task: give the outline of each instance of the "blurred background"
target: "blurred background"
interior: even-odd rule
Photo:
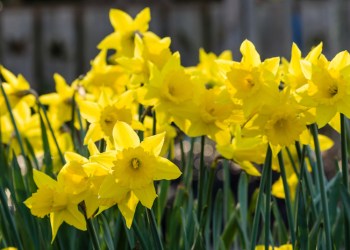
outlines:
[[[207,51],[219,53],[226,49],[232,49],[234,60],[240,60],[239,46],[243,40],[247,38],[253,41],[262,57],[282,56],[289,59],[292,42],[296,42],[304,53],[308,52],[311,47],[323,41],[325,54],[330,60],[337,52],[350,48],[350,5],[348,0],[189,0],[75,0],[71,1],[45,0],[0,0],[0,63],[16,74],[22,73],[35,89],[42,93],[54,90],[53,73],[60,73],[70,82],[90,69],[90,62],[97,54],[96,46],[105,36],[113,31],[109,21],[109,8],[120,8],[133,16],[145,7],[150,6],[152,19],[150,29],[161,37],[170,36],[172,40],[172,51],[180,50],[183,64],[187,66],[198,64],[198,51],[201,46]]]

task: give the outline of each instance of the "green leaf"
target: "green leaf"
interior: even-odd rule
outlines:
[[[277,201],[275,198],[273,198],[272,209],[275,220],[277,227],[277,234],[279,243],[282,244],[286,243],[288,240],[288,232],[284,221],[282,217],[278,206]],[[294,230],[293,228],[292,230]]]
[[[220,235],[222,227],[223,221],[223,193],[221,189],[217,192],[215,199],[213,213],[212,227],[213,233],[213,245],[214,249],[218,249],[219,248],[220,240]]]
[[[41,115],[39,111],[40,123],[41,131],[44,154],[44,158],[43,160],[45,167],[45,173],[50,176],[54,178],[55,177],[53,173],[53,164],[52,160],[50,147],[48,139],[45,125]]]
[[[231,213],[231,215],[225,226],[224,230],[221,236],[221,238],[224,244],[226,249],[229,249],[234,239],[237,229],[237,228],[235,225],[236,217],[236,213],[234,212],[235,213]]]
[[[109,225],[108,224],[107,220],[104,214],[103,213],[99,215],[99,221],[102,228],[103,233],[103,237],[105,241],[107,246],[109,250],[115,249],[114,243],[112,237]]]
[[[311,231],[310,232],[308,235],[308,240],[309,238],[308,245],[308,249],[311,250],[317,249],[318,239],[319,233],[322,232],[321,222],[323,221],[323,216],[321,213],[320,216],[318,216],[316,221],[312,227]]]
[[[300,246],[300,249],[307,249],[308,245],[308,228],[307,215],[305,207],[305,205],[303,197],[301,193],[302,192],[300,189],[300,193],[298,203],[298,210],[297,223],[298,221],[297,230],[297,245]]]

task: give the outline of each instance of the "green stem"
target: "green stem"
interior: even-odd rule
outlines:
[[[97,250],[101,249],[99,243],[98,237],[95,229],[91,219],[86,218],[88,232],[90,236],[90,238],[92,242],[94,249]]]
[[[152,234],[156,247],[157,250],[162,250],[164,249],[162,243],[157,227],[157,225],[153,211],[150,209],[146,208],[146,212],[148,219],[148,220],[150,224]]]
[[[63,165],[64,163],[65,165],[65,160],[62,151],[61,151],[57,140],[52,127],[49,119],[47,115],[47,114],[46,110],[42,104],[37,97],[37,102],[41,110],[42,110],[46,121],[50,132],[52,136],[56,147],[59,154],[60,159]]]
[[[280,167],[281,176],[282,178],[285,195],[286,208],[287,212],[287,217],[288,219],[291,236],[291,242],[294,247],[295,241],[294,221],[293,219],[292,212],[292,210],[291,199],[289,187],[286,174],[283,157],[282,151],[280,151],[278,155],[278,159]]]
[[[349,188],[348,179],[349,179],[348,174],[348,166],[347,145],[347,140],[346,119],[344,115],[345,114],[340,114],[341,132],[341,148],[342,168],[342,175],[343,185],[345,186],[347,193]],[[346,245],[346,249],[350,249],[350,244],[349,237],[350,228],[349,221],[345,219],[344,222],[344,233]],[[344,210],[344,217],[346,217],[345,214],[346,213]]]
[[[287,153],[293,169],[299,179],[299,172],[296,166],[296,164],[293,158],[293,155],[291,153],[289,148],[287,147],[285,148]]]
[[[0,80],[0,86],[3,97],[4,97],[7,108],[10,115],[10,118],[14,128],[15,134],[16,136],[20,147],[21,153],[25,160],[25,152],[22,139],[21,137],[17,126],[16,123],[9,100],[5,91],[3,87],[3,85],[1,79]]]
[[[265,206],[265,249],[269,249],[270,237],[270,227],[271,207],[271,191],[272,179],[272,175],[271,160],[270,163],[267,167],[268,169],[267,182],[265,188],[266,197],[265,204],[266,208]]]
[[[157,129],[156,126],[157,121],[156,118],[156,113],[157,112],[153,111],[153,122],[152,131],[152,135],[155,135],[157,130],[155,129]]]
[[[186,162],[186,166],[184,172],[184,182],[187,190],[191,190],[190,186],[192,181],[192,177],[193,161],[193,154],[195,138],[191,138],[190,150],[188,153],[188,159]]]
[[[181,135],[179,143],[180,144],[181,154],[181,163],[183,169],[186,165],[186,162],[184,148],[183,139]]]
[[[200,162],[199,171],[198,190],[197,189],[198,197],[198,202],[197,215],[198,219],[200,219],[202,211],[203,202],[204,194],[204,189],[203,184],[204,186],[204,179],[205,175],[204,170],[205,172],[204,159],[204,152],[205,140],[205,136],[201,136],[201,143]]]
[[[312,123],[311,127],[311,131],[313,135],[315,148],[316,157],[316,161],[317,161],[316,167],[318,170],[318,177],[320,185],[321,201],[322,208],[324,216],[325,224],[326,248],[327,249],[332,249],[331,231],[329,215],[328,202],[327,196],[325,188],[324,178],[325,178],[324,174],[324,170],[322,157],[318,137],[318,132],[317,125]]]
[[[251,250],[255,250],[256,243],[257,239],[257,235],[259,223],[260,215],[260,209],[262,204],[263,198],[263,191],[266,184],[266,180],[268,176],[268,173],[270,170],[271,163],[272,153],[271,149],[268,145],[268,147],[264,164],[262,176],[260,181],[259,190],[257,201],[255,209],[255,213],[253,221],[252,233],[251,244]]]
[[[17,229],[16,223],[13,217],[12,216],[8,206],[6,196],[3,190],[1,188],[0,191],[0,203],[4,204],[3,205],[4,211],[5,214],[10,227],[11,233],[13,233],[17,242],[16,243],[19,250],[20,250],[24,249],[18,232]]]

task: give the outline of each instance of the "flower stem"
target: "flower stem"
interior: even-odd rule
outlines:
[[[95,229],[91,219],[86,218],[88,232],[90,236],[90,238],[92,242],[94,249],[97,250],[101,249],[99,243],[98,237]]]
[[[324,180],[325,176],[324,175],[324,170],[323,163],[318,136],[318,132],[317,125],[312,123],[311,127],[311,131],[313,135],[314,140],[316,159],[316,163],[317,161],[316,167],[318,170],[318,177],[320,185],[321,201],[325,224],[326,248],[327,249],[332,249],[331,231],[329,215],[328,202],[327,197]]]
[[[9,100],[3,86],[1,79],[0,80],[0,84],[1,92],[3,96],[9,113],[12,124],[14,128],[15,134],[17,138],[20,148],[22,156],[25,158],[25,152],[22,139],[17,126],[16,123]]]
[[[47,115],[46,109],[45,108],[39,100],[39,98],[36,99],[38,105],[43,112],[44,116],[48,126],[50,132],[52,136],[56,147],[59,154],[60,159],[63,165],[64,163],[65,165],[65,160],[62,151],[60,149],[57,139],[55,135],[49,119]]]
[[[146,208],[146,212],[147,216],[151,229],[152,234],[156,247],[155,249],[159,250],[163,250],[164,249],[162,243],[159,233],[157,229],[157,225],[153,211],[150,209]]]
[[[342,169],[342,175],[343,185],[345,186],[347,193],[349,188],[348,179],[348,166],[347,145],[347,140],[346,119],[344,115],[345,114],[340,114],[341,132],[341,149]],[[349,238],[350,225],[348,220],[344,220],[344,233],[345,239]],[[346,249],[350,249],[350,242],[349,240],[345,240],[346,244]],[[346,217],[345,213],[346,213],[344,210],[344,217]]]
[[[203,203],[203,199],[204,193],[203,195],[204,187],[203,188],[204,180],[204,176],[205,178],[204,171],[205,171],[204,164],[204,152],[205,140],[205,136],[202,136],[201,139],[201,145],[200,160],[199,173],[198,188],[197,193],[198,191],[198,206],[197,215],[198,219],[200,219],[202,210]]]
[[[285,198],[287,214],[288,221],[291,235],[291,242],[294,247],[295,241],[294,221],[294,219],[293,221],[292,210],[291,199],[290,192],[285,169],[282,151],[280,151],[278,155],[278,158],[283,185],[285,194]]]
[[[267,180],[265,188],[265,195],[266,193],[265,200],[265,224],[265,249],[269,249],[270,237],[270,228],[271,208],[271,192],[272,178],[272,174],[271,161],[270,159],[270,164],[267,165],[268,171]]]
[[[269,169],[271,165],[271,161],[272,153],[271,149],[268,145],[268,147],[264,164],[262,176],[260,181],[259,190],[257,201],[255,209],[255,214],[253,222],[252,232],[251,245],[250,250],[254,250],[256,245],[258,228],[259,224],[260,214],[260,208],[262,204],[263,198],[263,191],[266,184],[266,180],[268,176]]]

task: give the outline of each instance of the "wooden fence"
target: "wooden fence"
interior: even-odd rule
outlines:
[[[161,36],[170,36],[172,40],[172,49],[181,51],[183,64],[188,65],[196,64],[198,60],[198,50],[201,46],[208,50],[218,53],[225,49],[232,49],[234,59],[240,59],[239,47],[242,41],[247,38],[253,41],[263,58],[273,56],[284,56],[289,58],[291,45],[293,40],[297,41],[305,53],[322,39],[324,43],[324,51],[327,56],[334,56],[336,52],[350,47],[349,12],[349,6],[344,0],[322,1],[298,1],[298,6],[293,0],[273,0],[269,1],[245,0],[223,0],[219,1],[202,3],[200,1],[188,3],[184,2],[172,3],[164,1],[150,2],[152,19],[150,29]],[[52,74],[57,72],[63,75],[69,82],[88,70],[90,62],[98,52],[96,46],[103,37],[112,32],[108,14],[110,8],[120,8],[133,15],[147,6],[144,2],[125,5],[111,4],[66,5],[50,6],[3,7],[0,11],[0,63],[15,73],[22,73],[34,87],[43,92],[54,90]]]

